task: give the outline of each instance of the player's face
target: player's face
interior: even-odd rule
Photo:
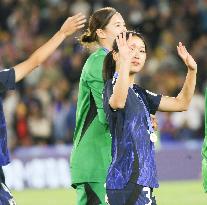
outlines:
[[[103,30],[105,35],[105,37],[110,44],[112,45],[114,40],[116,37],[116,36],[125,31],[127,31],[125,23],[121,15],[119,14],[121,13],[117,13],[115,14],[114,14],[107,25]]]
[[[130,55],[132,55],[131,65],[130,70],[132,73],[136,73],[140,71],[143,67],[145,63],[146,59],[146,50],[145,45],[142,39],[136,36],[134,36],[128,40],[127,43],[129,47],[130,51]]]

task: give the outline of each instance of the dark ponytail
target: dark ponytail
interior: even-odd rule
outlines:
[[[116,64],[115,60],[113,58],[113,54],[111,50],[106,56],[104,59],[103,66],[103,79],[105,83],[108,79],[112,79],[115,72]]]
[[[80,39],[80,43],[84,45],[86,44],[93,43],[95,40],[91,34],[89,30],[85,32],[81,35]]]
[[[114,59],[113,58],[113,52],[116,53],[118,53],[119,52],[118,47],[116,41],[117,40],[114,40],[112,48],[112,52],[111,50],[106,56],[104,60],[103,66],[103,70],[102,75],[103,73],[103,78],[104,82],[105,82],[110,79],[112,79],[116,69],[116,63]],[[126,33],[126,37],[127,41],[129,39],[129,35],[132,34],[132,36],[136,36],[141,39],[144,43],[146,52],[147,52],[147,48],[146,43],[143,36],[141,34],[134,31],[127,31]]]

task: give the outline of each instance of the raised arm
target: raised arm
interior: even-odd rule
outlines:
[[[128,47],[126,39],[126,33],[123,33],[123,38],[121,33],[116,39],[119,51],[119,54],[114,54],[114,58],[116,58],[118,64],[119,70],[119,75],[117,79],[113,89],[113,93],[110,98],[109,101],[110,107],[116,110],[116,109],[120,109],[124,108],[126,101],[128,93],[129,86],[130,80],[129,75],[130,69],[130,65],[131,59],[129,47]]]
[[[188,52],[185,47],[186,46],[183,46],[181,41],[177,47],[177,50],[178,54],[181,58],[187,67],[188,69],[187,75],[182,89],[178,95],[177,97],[171,97],[163,96],[161,99],[161,101],[158,110],[161,111],[184,111],[188,109],[189,105],[194,93],[196,82],[197,65],[193,58]]]
[[[15,81],[17,82],[23,78],[35,68],[45,61],[55,50],[62,42],[66,37],[71,35],[79,29],[84,27],[84,24],[86,21],[85,17],[80,13],[76,15],[68,18],[63,24],[59,31],[47,42],[38,49],[26,60],[19,64],[15,66],[14,65],[15,75]]]

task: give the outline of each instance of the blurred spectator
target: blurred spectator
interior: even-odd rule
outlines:
[[[31,139],[29,135],[28,120],[28,113],[26,105],[22,102],[19,102],[19,103],[16,108],[15,116],[13,124],[14,124],[14,127],[18,141],[18,145],[23,146],[33,145],[32,144]]]
[[[44,116],[41,102],[37,99],[31,99],[33,100],[29,103],[28,122],[29,132],[32,140],[34,144],[43,145],[48,144],[51,140],[51,123],[50,119],[45,116]]]
[[[67,124],[67,137],[66,141],[67,143],[71,143],[73,142],[73,138],[76,122],[76,115],[77,99],[78,90],[76,89],[74,89],[72,94],[72,98],[68,113],[66,120]]]
[[[56,143],[64,143],[66,142],[67,134],[67,117],[69,110],[70,103],[68,99],[70,88],[68,82],[65,80],[67,79],[63,79],[53,88],[54,92],[54,101],[53,103],[51,112],[52,112],[53,133],[53,135],[55,144]]]

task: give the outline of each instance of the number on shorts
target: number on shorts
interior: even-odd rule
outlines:
[[[146,205],[151,205],[152,203],[152,201],[150,195],[151,191],[149,187],[145,187],[144,186],[143,191],[147,192],[146,195],[146,196],[149,200],[149,203],[145,204]]]

